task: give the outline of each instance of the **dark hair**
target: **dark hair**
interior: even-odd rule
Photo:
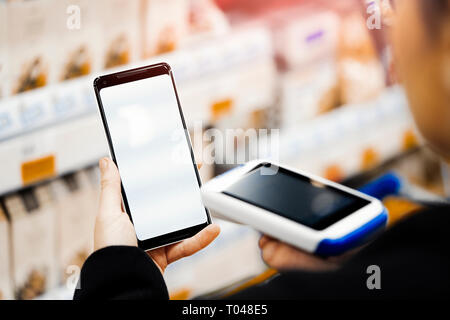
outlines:
[[[444,19],[447,19],[449,15],[449,0],[420,0],[421,10],[426,24],[429,28],[432,33],[436,33]]]

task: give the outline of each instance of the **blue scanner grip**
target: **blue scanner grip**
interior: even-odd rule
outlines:
[[[325,239],[320,242],[315,252],[317,255],[326,257],[339,255],[362,244],[371,238],[380,230],[386,226],[388,218],[388,214],[386,208],[382,213],[364,225],[345,236],[337,239]],[[400,178],[393,173],[388,173],[362,187],[359,191],[380,200],[389,195],[394,195],[398,194],[402,186],[402,182]]]
[[[387,210],[385,208],[382,213],[364,225],[343,237],[336,239],[325,239],[320,242],[315,252],[317,255],[326,257],[339,255],[345,252],[362,244],[368,240],[376,234],[380,230],[386,226],[388,218]]]
[[[397,195],[402,187],[402,180],[398,176],[393,173],[387,173],[379,178],[367,184],[358,190],[359,191],[380,200],[389,195]]]

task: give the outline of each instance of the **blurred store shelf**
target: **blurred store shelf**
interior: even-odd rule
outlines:
[[[308,171],[335,181],[339,181],[352,175],[372,168],[395,156],[403,153],[420,144],[416,129],[408,108],[407,99],[401,86],[396,86],[385,89],[379,97],[368,102],[350,105],[345,105],[326,113],[280,129],[275,138],[270,134],[259,137],[257,147],[249,150],[238,150],[238,154],[247,152],[248,160],[259,158],[272,159]]]
[[[74,291],[74,289],[65,286],[61,286],[48,290],[47,292],[40,296],[35,299],[36,300],[72,300]]]
[[[92,82],[96,76],[160,62],[168,62],[172,67],[184,116],[191,133],[200,126],[202,135],[210,128],[223,132],[228,129],[240,129],[245,135],[246,129],[278,129],[274,146],[267,149],[269,136],[257,136],[257,152],[236,146],[234,151],[248,160],[263,157],[271,158],[333,180],[339,180],[372,169],[420,144],[401,86],[391,87],[389,61],[382,60],[389,48],[367,30],[360,1],[283,1],[229,1],[228,11],[221,11],[211,0],[62,0],[0,1],[0,156],[2,160],[0,194],[0,299],[71,299],[76,279],[68,267],[80,267],[92,250],[92,230],[99,192],[99,173],[95,163],[109,151],[99,117]],[[259,233],[250,228],[215,219],[222,229],[220,236],[208,248],[167,268],[165,279],[172,297],[190,298],[223,288],[266,270],[257,246]],[[83,28],[75,32],[66,28],[66,15],[48,17],[49,10],[65,11],[68,4],[77,4],[83,11]],[[202,178],[208,179],[230,166],[220,166],[221,150],[214,150],[216,164],[204,163],[200,171]],[[415,156],[404,165],[412,173],[422,158]],[[207,149],[193,141],[195,155]],[[422,179],[413,180],[430,181],[428,170]],[[184,210],[180,202],[174,202],[175,209]],[[29,32],[39,26],[39,32]],[[252,10],[238,10],[242,6]]]
[[[95,97],[92,87],[92,82],[95,76],[88,76],[13,96],[0,102],[0,152],[5,164],[0,170],[3,180],[0,189],[0,195],[39,181],[77,170],[95,162],[102,156],[108,153],[103,133],[98,119]],[[229,113],[238,114],[247,112],[256,108],[266,107],[274,104],[276,71],[272,56],[272,51],[269,33],[262,27],[237,31],[227,36],[202,42],[201,44],[134,64],[108,70],[112,72],[163,61],[171,65],[179,88],[180,98],[188,125],[201,121],[203,126],[209,126],[217,116],[215,106],[226,103]]]
[[[376,166],[396,155],[400,154],[419,144],[418,138],[414,124],[408,108],[407,100],[402,87],[395,86],[385,90],[378,98],[367,103],[343,106],[335,110],[318,117],[301,125],[281,131],[280,137],[279,158],[283,162],[326,177],[333,180],[340,180],[349,176]]]

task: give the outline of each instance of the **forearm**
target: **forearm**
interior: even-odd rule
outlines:
[[[153,299],[166,300],[169,298],[167,289],[162,274],[156,265],[148,256],[144,251],[138,248],[129,246],[112,246],[95,251],[86,261],[81,271],[79,283],[74,295],[74,300],[101,299]]]

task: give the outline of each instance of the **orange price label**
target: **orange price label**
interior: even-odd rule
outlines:
[[[223,99],[225,100],[218,101],[212,104],[211,107],[211,111],[213,120],[217,120],[223,116],[228,114],[231,113],[233,106],[233,100],[231,99]]]
[[[54,154],[40,158],[36,159],[22,163],[21,168],[22,183],[25,185],[29,184],[52,177],[56,174],[55,158]]]

